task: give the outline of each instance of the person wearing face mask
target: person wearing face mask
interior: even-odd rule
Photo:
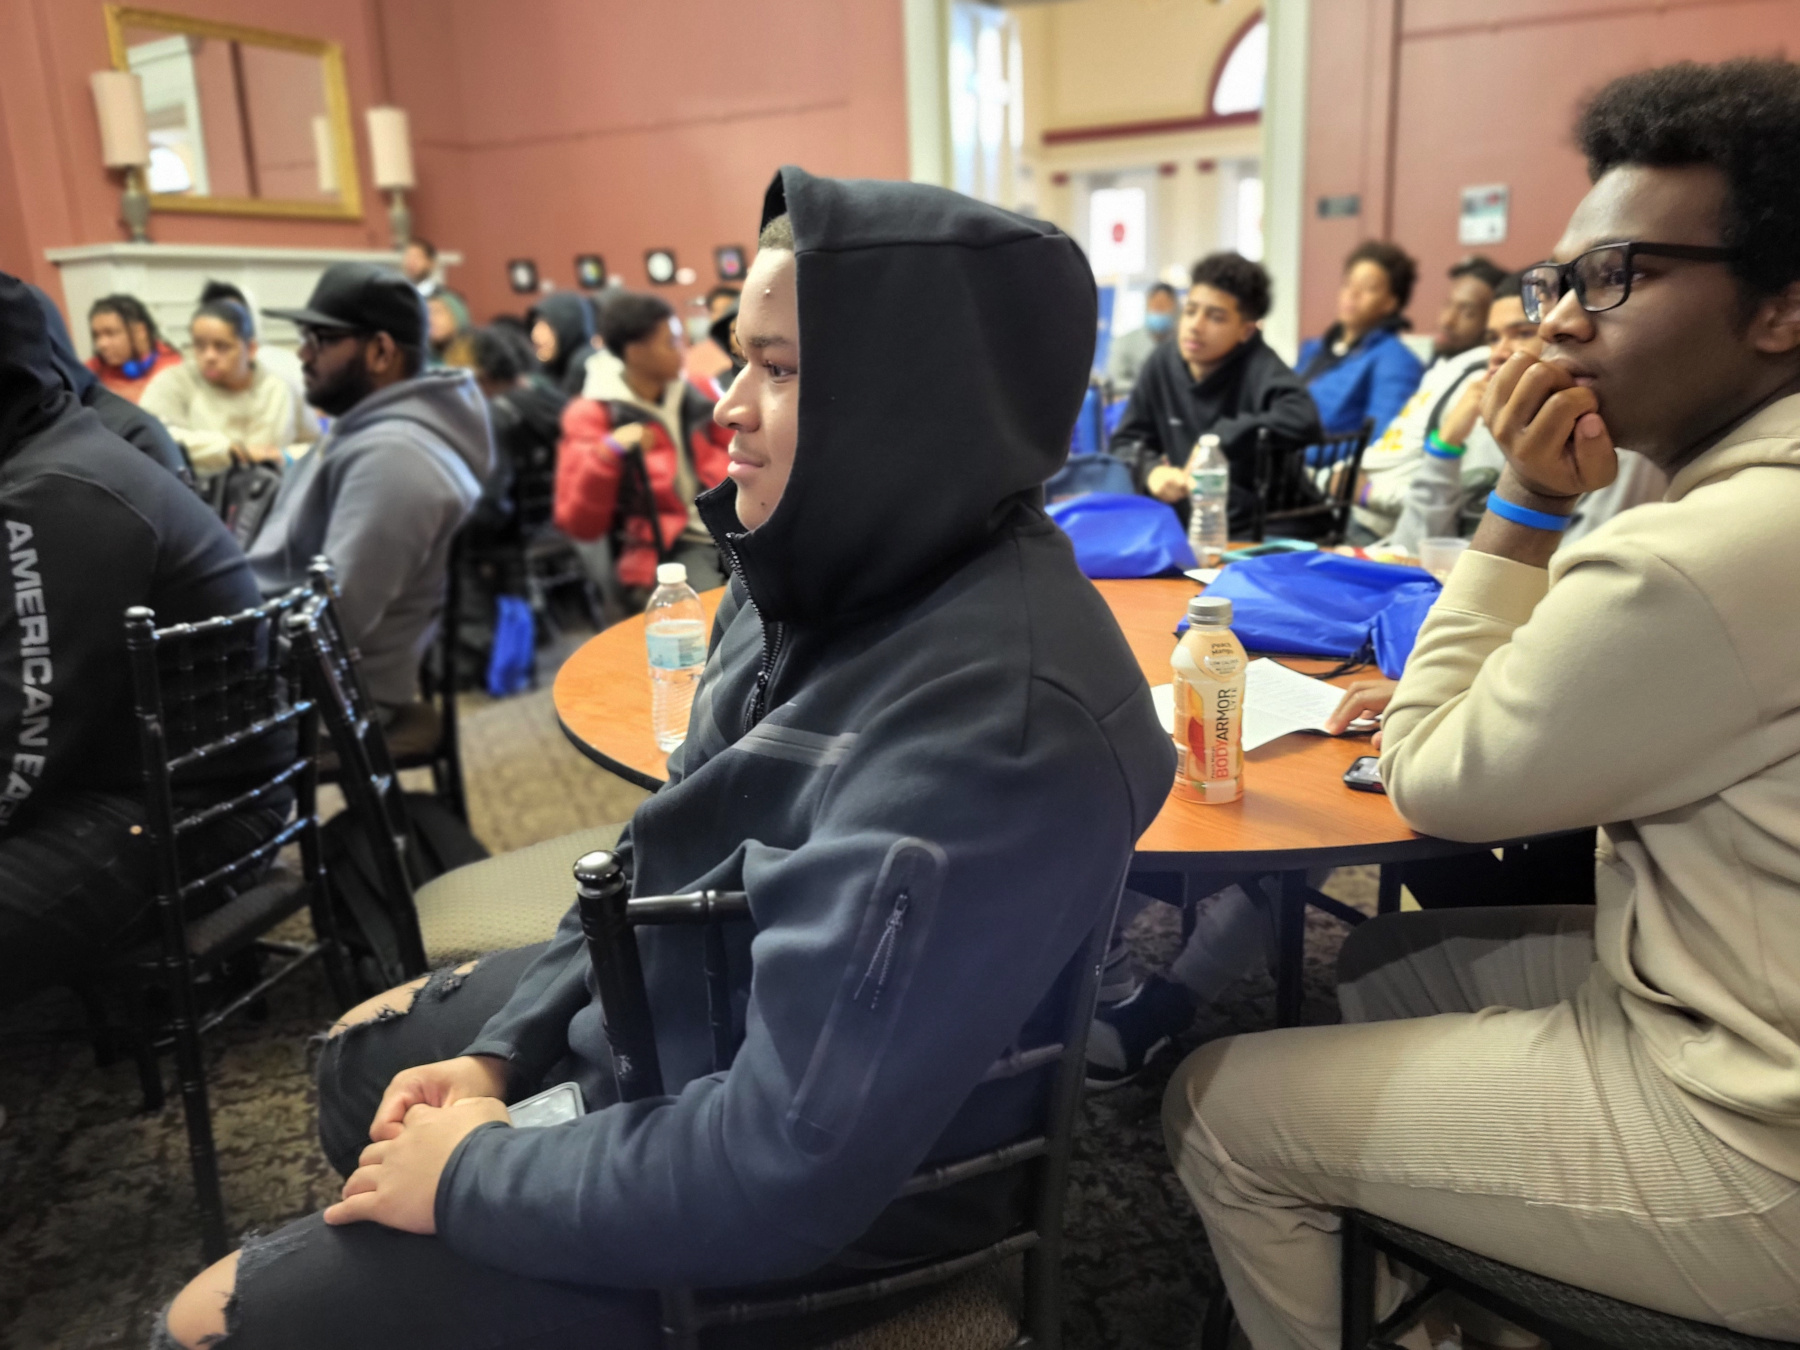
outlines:
[[[1217,433],[1232,469],[1231,514],[1233,528],[1246,528],[1256,505],[1252,484],[1256,439],[1264,428],[1273,433],[1277,450],[1298,448],[1319,436],[1318,411],[1303,383],[1264,341],[1258,325],[1269,309],[1271,286],[1262,266],[1231,252],[1211,254],[1194,265],[1175,340],[1155,349],[1141,371],[1108,450],[1130,467],[1139,491],[1171,505],[1185,521],[1190,506],[1186,466],[1200,434]]]
[[[1366,418],[1373,421],[1373,436],[1380,437],[1418,386],[1424,367],[1399,336],[1408,325],[1404,314],[1418,274],[1415,261],[1395,243],[1370,240],[1358,246],[1346,259],[1337,305],[1338,319],[1322,337],[1303,342],[1295,368],[1311,390],[1326,433],[1337,434],[1356,431]]]
[[[1174,287],[1165,282],[1157,282],[1146,294],[1144,322],[1141,327],[1118,336],[1113,341],[1109,351],[1106,374],[1116,394],[1123,394],[1133,388],[1144,365],[1154,352],[1166,345],[1175,332],[1181,300]]]
[[[234,300],[217,299],[201,304],[190,325],[191,358],[158,374],[145,390],[140,405],[163,422],[202,478],[222,472],[234,462],[289,463],[319,439],[318,426],[303,403],[296,402],[290,386],[259,363],[253,322],[247,309]]]
[[[1165,803],[1175,759],[1136,658],[1042,504],[1042,485],[1063,463],[1089,375],[1097,306],[1091,269],[1057,228],[921,183],[826,180],[786,167],[771,186],[738,320],[747,364],[714,414],[731,438],[729,478],[701,498],[701,514],[731,563],[686,741],[671,757],[668,783],[639,807],[619,848],[639,896],[703,886],[745,890],[755,923],[724,925],[735,1057],[715,1071],[697,932],[665,926],[638,934],[666,1096],[620,1104],[576,910],[546,945],[490,955],[425,994],[399,988],[348,1013],[321,1051],[321,1140],[347,1180],[340,1202],[230,1256],[192,1281],[168,1310],[160,1344],[238,1348],[531,1345],[646,1350],[661,1344],[656,1289],[786,1284],[791,1291],[978,1249],[1016,1227],[1022,1195],[1015,1174],[976,1176],[933,1194],[901,1194],[918,1167],[982,1153],[1040,1129],[1050,1066],[1012,1068],[1007,1047],[1040,1045],[1063,1003],[1056,990],[1088,933],[1111,917],[1135,841]],[[880,1303],[842,1311],[850,1326],[778,1320],[732,1328],[734,1347],[821,1344],[894,1309]],[[587,1113],[551,1129],[513,1129],[506,1105],[566,1079],[581,1085]]]

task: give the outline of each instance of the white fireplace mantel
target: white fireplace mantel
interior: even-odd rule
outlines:
[[[86,315],[93,302],[106,294],[133,294],[146,304],[168,340],[180,347],[203,285],[209,280],[229,281],[241,288],[258,308],[303,306],[322,272],[336,262],[363,261],[397,264],[397,257],[393,252],[117,242],[46,250],[46,256],[60,271],[72,336],[83,358],[91,354]],[[299,341],[292,325],[283,320],[264,318],[262,341],[291,348]],[[440,252],[439,274],[462,261],[460,253]]]

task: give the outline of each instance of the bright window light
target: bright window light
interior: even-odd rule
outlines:
[[[1220,116],[1262,111],[1264,103],[1268,40],[1266,20],[1259,19],[1235,45],[1227,58],[1214,92],[1212,113]]]

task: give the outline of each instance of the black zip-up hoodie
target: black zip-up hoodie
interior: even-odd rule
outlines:
[[[137,736],[124,638],[124,610],[139,604],[154,608],[159,624],[190,622],[255,606],[260,598],[244,555],[220,520],[175,477],[107,429],[93,410],[82,407],[51,347],[44,314],[29,286],[0,272],[0,547],[5,547],[0,597],[0,828],[26,819],[35,807],[61,790],[94,789],[133,793],[141,790]],[[250,772],[281,748],[258,747],[249,758],[210,764],[205,780]],[[207,792],[196,778],[193,790],[202,798],[227,794]]]
[[[1150,471],[1162,464],[1184,469],[1201,434],[1218,434],[1231,472],[1229,515],[1234,529],[1252,520],[1257,500],[1253,491],[1257,434],[1266,427],[1272,434],[1276,452],[1309,444],[1322,434],[1317,408],[1305,385],[1256,332],[1203,379],[1196,382],[1183,359],[1177,342],[1164,342],[1144,364],[1109,448],[1112,454],[1130,466],[1137,489],[1145,492]],[[1175,507],[1185,523],[1190,505],[1185,499]]]
[[[787,211],[795,228],[802,378],[797,458],[779,506],[757,531],[739,529],[730,479],[699,502],[733,569],[684,746],[672,757],[669,784],[637,810],[629,834],[636,894],[744,888],[755,922],[730,928],[739,1051],[728,1073],[712,1073],[699,930],[662,928],[640,932],[667,1098],[598,1109],[572,1125],[530,1132],[485,1125],[462,1142],[438,1185],[438,1233],[464,1256],[535,1277],[614,1286],[725,1285],[802,1276],[831,1262],[898,1261],[972,1247],[1001,1235],[1016,1211],[1011,1187],[988,1184],[889,1204],[920,1163],[968,1155],[1022,1136],[1041,1118],[1045,1073],[982,1080],[1007,1049],[1053,1036],[1045,1001],[1059,972],[1115,899],[1135,841],[1165,801],[1175,764],[1140,671],[1108,610],[1041,509],[1041,484],[1063,463],[1092,355],[1096,294],[1080,250],[1055,228],[920,184],[823,180],[787,167],[771,187],[763,219]],[[520,1090],[572,1073],[590,1094],[607,1091],[604,1036],[574,913],[468,1052],[508,1057]]]

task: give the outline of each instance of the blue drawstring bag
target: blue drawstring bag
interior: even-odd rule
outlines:
[[[1195,559],[1175,512],[1165,503],[1133,494],[1091,493],[1051,504],[1046,511],[1070,538],[1082,573],[1092,579],[1140,578],[1193,568]]]
[[[1061,469],[1044,484],[1045,501],[1052,503],[1091,493],[1134,495],[1134,486],[1130,467],[1106,452],[1079,456],[1072,455]]]
[[[497,597],[493,637],[486,679],[487,692],[493,697],[500,698],[519,693],[530,685],[535,667],[535,625],[529,604],[521,597],[503,594]]]
[[[1442,588],[1419,568],[1374,562],[1331,553],[1317,552],[1258,557],[1231,563],[1205,593],[1233,600],[1232,629],[1248,649],[1330,657],[1374,659],[1385,676],[1397,679],[1411,651],[1426,614]]]

